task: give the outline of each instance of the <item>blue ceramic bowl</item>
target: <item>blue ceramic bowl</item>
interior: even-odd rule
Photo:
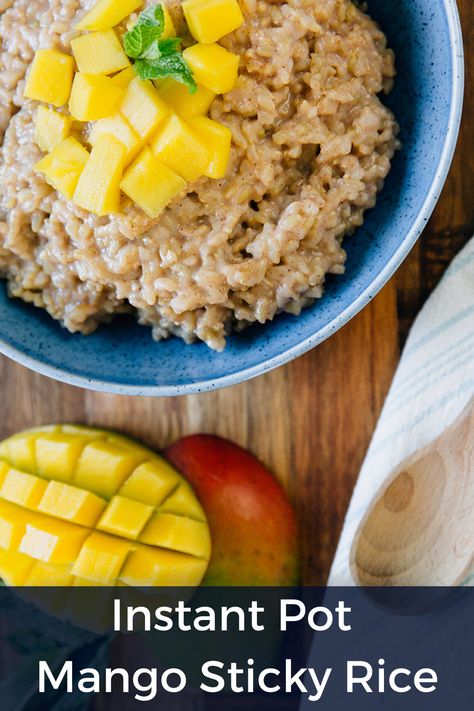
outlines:
[[[130,318],[118,318],[91,336],[70,335],[44,312],[7,297],[4,288],[0,286],[0,350],[9,357],[43,374],[81,387],[124,394],[161,396],[202,391],[235,384],[281,365],[315,346],[335,332],[371,300],[395,271],[416,241],[434,208],[447,174],[455,146],[461,114],[463,89],[463,58],[461,33],[455,0],[369,0],[369,12],[379,22],[396,54],[398,73],[395,89],[387,101],[401,125],[402,152],[398,154],[375,209],[368,213],[364,225],[346,243],[348,258],[345,277],[329,277],[324,298],[298,317],[283,314],[265,326],[253,326],[242,333],[231,337],[224,353],[216,355],[203,344],[187,346],[178,338],[155,344],[148,328],[140,327]]]

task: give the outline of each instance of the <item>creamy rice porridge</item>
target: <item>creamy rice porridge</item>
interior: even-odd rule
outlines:
[[[390,90],[394,75],[394,57],[377,25],[349,0],[292,0],[284,3],[261,0],[241,0],[246,23],[220,43],[242,57],[237,88],[213,101],[209,115],[232,129],[233,140],[227,176],[221,180],[198,179],[153,221],[134,204],[124,202],[122,214],[98,218],[55,192],[33,168],[42,155],[33,140],[33,119],[38,103],[24,98],[25,75],[37,49],[53,47],[69,53],[74,24],[95,2],[74,0],[0,0],[0,273],[7,281],[10,294],[45,309],[71,331],[89,334],[116,313],[134,310],[140,323],[151,326],[156,340],[175,334],[190,342],[199,338],[218,351],[224,348],[226,334],[253,322],[265,323],[282,310],[295,314],[322,295],[326,273],[343,274],[345,258],[341,240],[363,222],[365,209],[373,207],[398,145],[396,120],[377,95]],[[167,2],[179,36],[189,39],[179,2]],[[81,141],[88,134],[76,126]]]

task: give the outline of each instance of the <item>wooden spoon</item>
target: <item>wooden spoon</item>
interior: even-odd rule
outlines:
[[[351,553],[351,571],[356,582],[363,586],[451,586],[459,584],[466,578],[474,563],[474,397],[455,422],[438,438],[403,462],[390,477],[374,501],[356,533]]]

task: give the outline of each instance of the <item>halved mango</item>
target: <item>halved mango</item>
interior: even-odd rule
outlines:
[[[43,479],[31,474],[12,468],[10,468],[4,476],[0,489],[0,497],[6,501],[10,502],[29,509],[36,509],[47,487],[47,482]]]
[[[24,93],[25,97],[50,104],[59,107],[67,103],[70,95],[73,78],[74,64],[73,57],[53,49],[41,49],[36,52],[30,68]]]
[[[152,151],[163,163],[191,183],[203,175],[209,163],[209,152],[204,144],[185,122],[173,114],[152,142]]]
[[[4,581],[6,585],[13,586],[21,586],[25,585],[29,574],[35,564],[34,560],[28,556],[17,552],[18,551],[4,550],[0,549],[0,578]]]
[[[154,586],[194,586],[196,580],[202,579],[208,564],[203,560],[189,555],[165,550],[161,550],[147,546],[142,546],[132,552],[126,561],[119,575],[119,581],[133,587]]]
[[[127,478],[141,462],[143,458],[128,453],[119,447],[103,441],[99,441],[88,444],[83,451],[78,461],[74,481],[74,485],[87,489],[109,500]]]
[[[160,512],[166,512],[195,519],[199,521],[206,521],[206,516],[191,487],[187,482],[183,481],[178,488],[171,494],[159,508]]]
[[[217,94],[223,94],[232,90],[236,83],[238,76],[238,70],[240,59],[238,55],[227,50],[219,44],[196,44],[184,50],[183,55],[190,67],[194,75],[196,82],[206,87]]]
[[[74,137],[68,137],[58,145],[35,165],[35,170],[43,174],[48,183],[67,198],[71,200],[80,177],[89,158],[89,154],[85,147],[80,144]]]
[[[131,543],[122,539],[103,533],[93,532],[87,539],[81,549],[72,569],[73,576],[87,579],[93,582],[102,582],[113,584],[118,576],[131,549]]]
[[[181,480],[175,469],[171,467],[163,460],[156,459],[156,460],[146,462],[137,467],[134,471],[128,478],[119,490],[120,495],[129,499],[136,501],[155,507],[161,504],[179,484]]]
[[[35,115],[35,121],[34,138],[35,142],[42,151],[47,152],[51,151],[56,146],[69,136],[72,123],[72,117],[58,112],[44,106],[39,106]]]
[[[73,198],[75,204],[92,213],[100,216],[113,214],[119,212],[120,200],[120,183],[125,165],[126,155],[126,149],[123,143],[110,134],[100,135],[93,147],[88,161],[79,179]]]
[[[88,74],[103,74],[108,75],[122,70],[130,66],[130,62],[117,35],[113,29],[103,30],[81,35],[71,40],[71,46],[79,71]]]
[[[132,540],[136,540],[153,514],[154,507],[116,495],[111,500],[96,526],[98,530]]]
[[[146,525],[139,537],[139,541],[146,544],[173,550],[203,558],[209,559],[211,552],[211,543],[208,524],[191,519],[186,519],[181,516],[168,513],[158,512],[153,515]]]
[[[80,552],[83,544],[89,533],[89,529],[43,515],[37,515],[26,524],[26,530],[19,547],[19,552],[46,563],[66,564],[76,559]]]
[[[53,479],[61,481],[70,481],[75,471],[76,464],[83,449],[87,442],[87,438],[61,432],[51,432],[35,438],[34,442],[35,450],[36,467],[39,474],[48,479]]]
[[[50,481],[38,505],[37,510],[42,513],[83,526],[93,528],[98,522],[100,517],[107,505],[106,501],[89,491],[58,481]]]

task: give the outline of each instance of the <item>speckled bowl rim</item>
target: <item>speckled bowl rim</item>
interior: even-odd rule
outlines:
[[[370,285],[356,299],[328,324],[309,337],[280,354],[239,372],[205,381],[172,386],[168,385],[156,386],[134,386],[75,375],[29,356],[0,339],[0,352],[20,364],[38,373],[64,383],[89,390],[120,395],[157,397],[186,395],[210,391],[239,384],[277,368],[297,358],[321,343],[336,332],[362,310],[376,295],[394,274],[419,238],[438,201],[449,171],[456,146],[462,114],[464,90],[464,56],[461,24],[456,0],[443,0],[449,29],[453,79],[448,129],[434,179],[417,218],[391,258]]]

